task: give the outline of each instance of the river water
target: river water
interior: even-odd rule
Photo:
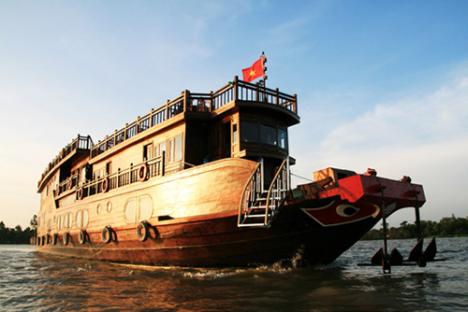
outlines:
[[[279,265],[244,269],[229,268],[225,269],[165,268],[122,265],[102,262],[47,256],[36,253],[34,246],[8,245],[0,246],[0,311],[227,311],[407,311],[468,311],[468,238],[441,238],[437,240],[439,252],[436,257],[446,260],[429,263],[425,269],[413,266],[393,267],[391,275],[382,275],[380,267],[360,266],[359,263],[368,263],[370,257],[382,244],[378,241],[360,241],[331,265],[312,268],[292,268]],[[389,242],[390,248],[397,247],[406,257],[415,240],[396,240]]]

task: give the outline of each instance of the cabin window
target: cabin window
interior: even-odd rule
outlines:
[[[170,139],[166,141],[166,146],[167,150],[166,157],[166,162],[172,162],[173,160],[174,153],[173,149],[174,145],[173,143],[173,139]]]
[[[238,128],[237,124],[233,124],[233,128],[232,143],[233,145],[237,144],[238,138]]]
[[[146,145],[143,148],[143,159],[144,161],[149,160],[153,158],[153,144],[151,143]]]
[[[245,142],[257,142],[258,140],[258,124],[253,122],[246,121],[242,121],[241,124],[241,133],[242,141]]]
[[[288,143],[287,130],[284,128],[279,128],[278,131],[278,146],[283,149],[288,149]]]
[[[106,207],[107,212],[110,213],[112,210],[112,204],[109,200],[109,202],[107,202]]]
[[[87,177],[86,175],[87,171],[86,172],[86,168],[85,166],[81,168],[81,173],[80,178],[81,176],[81,182],[85,182]]]
[[[182,160],[182,134],[178,134],[174,139],[174,161],[178,161]]]
[[[166,142],[163,142],[159,143],[158,153],[157,157],[158,155],[158,157],[163,155],[163,152],[166,152]]]
[[[101,204],[98,204],[96,208],[96,212],[99,216],[100,212],[101,214],[102,208]]]
[[[112,170],[112,167],[111,162],[107,162],[106,165],[105,171],[106,175],[110,175]]]
[[[244,142],[256,143],[260,143],[277,146],[282,149],[288,149],[288,144],[287,129],[282,127],[277,127],[269,125],[247,121],[241,121],[241,140]]]
[[[277,139],[276,128],[266,125],[262,124],[260,126],[260,140],[263,144],[264,143],[271,145],[277,145]]]

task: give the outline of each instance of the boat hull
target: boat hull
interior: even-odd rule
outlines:
[[[70,243],[64,247],[59,239],[56,245],[50,244],[40,248],[41,252],[64,256],[137,264],[171,266],[206,267],[251,266],[293,259],[301,264],[326,264],[331,262],[351,246],[378,221],[372,217],[339,226],[325,227],[310,218],[298,207],[284,212],[272,226],[261,228],[238,228],[237,223],[237,215],[215,217],[210,219],[190,221],[178,224],[163,225],[156,227],[148,239],[143,242],[138,239],[135,228],[125,228],[115,229],[116,240],[106,244],[101,242],[101,233],[89,233],[89,241],[84,244],[80,244],[77,236],[71,237]]]

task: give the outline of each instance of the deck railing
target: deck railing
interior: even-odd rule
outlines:
[[[64,192],[68,191],[74,188],[78,185],[79,179],[79,175],[77,174],[75,174],[71,176],[62,181],[58,186],[58,187],[55,191],[55,195],[57,196]]]
[[[116,173],[111,174],[107,176],[94,179],[85,183],[81,187],[81,199],[87,197],[122,187],[133,183],[140,182],[138,176],[138,172],[143,165],[147,165],[147,179],[158,176],[162,176],[165,175],[165,168],[164,163],[165,157],[163,152],[163,155],[141,163],[134,165],[122,170],[119,169]],[[108,184],[107,190],[103,189],[103,183],[106,179]]]
[[[93,142],[90,136],[83,136],[79,135],[75,138],[59,152],[59,153],[48,165],[44,171],[38,184],[40,184],[44,178],[59,162],[65,158],[74,151],[79,149],[82,150],[89,150],[93,147]]]
[[[212,112],[236,100],[258,102],[278,106],[297,114],[297,96],[279,92],[279,89],[271,89],[255,84],[242,81],[236,76],[233,81],[214,92],[206,93],[192,93],[187,90],[183,91],[181,95],[172,100],[168,100],[165,104],[156,109],[152,109],[149,113],[142,117],[138,117],[133,123],[126,124],[124,128],[117,130],[112,134],[92,147],[91,152],[91,158],[95,157],[122,142],[146,130],[174,117],[181,113],[188,111],[207,112]]]

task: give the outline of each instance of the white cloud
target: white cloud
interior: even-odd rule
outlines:
[[[335,151],[368,148],[387,148],[395,146],[411,146],[418,143],[450,138],[468,132],[468,76],[456,80],[428,95],[416,98],[405,98],[393,103],[378,104],[372,110],[348,123],[336,128],[322,143],[322,148],[326,148],[331,152]]]
[[[427,200],[422,217],[429,219],[436,219],[453,214],[460,216],[468,216],[468,206],[466,199],[468,168],[468,76],[462,76],[431,92],[424,96],[403,98],[393,102],[378,104],[365,114],[339,126],[328,134],[321,142],[317,162],[322,166],[330,166],[353,169],[362,172],[368,167],[376,168],[380,175],[396,179],[405,174],[413,177],[414,182],[424,184]],[[392,217],[394,223],[401,221],[397,214]]]

